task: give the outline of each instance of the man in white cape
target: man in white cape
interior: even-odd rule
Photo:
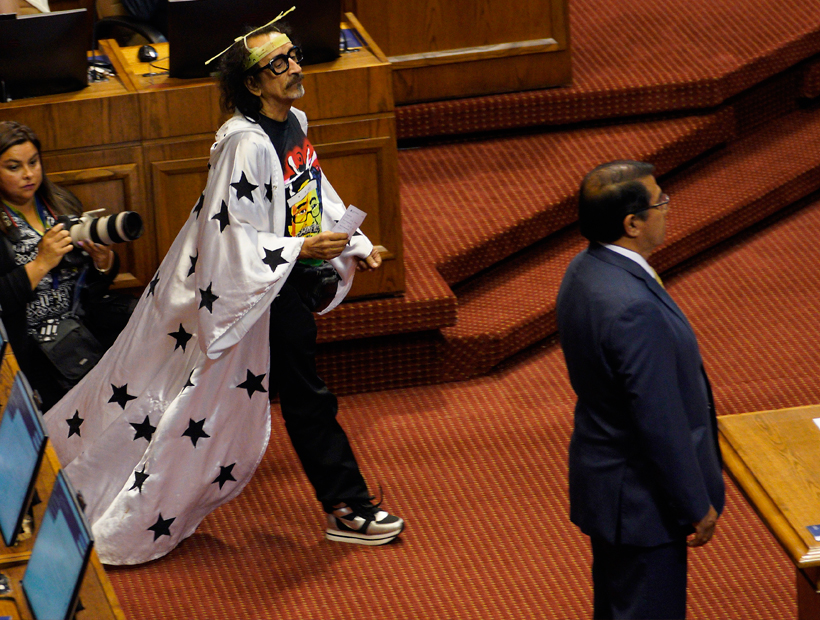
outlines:
[[[306,115],[290,106],[302,94],[300,52],[272,23],[238,39],[222,58],[220,78],[224,105],[235,113],[218,131],[210,153],[208,184],[116,343],[79,385],[45,415],[48,430],[63,467],[83,499],[101,560],[108,564],[135,564],[162,557],[192,533],[211,510],[238,495],[263,457],[271,431],[269,396],[278,391],[288,433],[327,516],[326,536],[332,540],[372,545],[389,543],[402,532],[404,521],[373,504],[346,436],[336,420],[336,400],[315,373],[315,321],[297,289],[287,278],[299,263],[328,261],[339,275],[335,295],[324,312],[336,306],[349,291],[356,268],[376,269],[382,261],[369,240],[358,230],[351,236],[330,231],[346,208],[322,173],[307,137]]]

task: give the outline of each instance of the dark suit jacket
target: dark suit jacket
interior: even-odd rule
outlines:
[[[573,388],[578,397],[569,454],[570,518],[586,534],[614,544],[653,546],[677,540],[692,531],[691,524],[703,519],[711,503],[719,513],[724,507],[724,490],[712,394],[694,334],[684,314],[667,293],[638,263],[595,243],[575,257],[566,272],[557,300],[559,334]]]

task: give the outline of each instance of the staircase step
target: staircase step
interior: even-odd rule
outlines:
[[[416,250],[420,258],[436,265],[445,282],[454,285],[572,223],[576,216],[576,192],[583,174],[599,163],[621,157],[653,162],[662,174],[729,140],[734,134],[734,118],[731,108],[712,113],[672,119],[517,136],[400,151],[399,164],[405,245],[409,252]]]
[[[398,297],[355,301],[342,304],[326,315],[316,317],[319,343],[350,340],[413,332],[433,331],[456,324],[457,298],[431,264],[418,260],[413,253],[405,250],[405,295]]]
[[[652,0],[631,0],[628,15],[621,4],[606,0],[573,0],[571,4],[573,84],[567,87],[401,106],[396,109],[398,139],[474,133],[516,128],[577,123],[591,120],[708,108],[722,104],[731,97],[804,60],[820,53],[820,4],[815,0],[753,0],[716,7],[712,0],[689,0],[675,3]],[[675,17],[665,14],[674,5]]]
[[[662,179],[662,187],[672,198],[666,243],[653,254],[650,262],[662,272],[724,240],[820,188],[820,109],[797,112],[759,129],[757,133],[729,145],[668,179]],[[442,366],[442,380],[462,379],[485,372],[517,351],[546,337],[555,331],[555,298],[568,261],[587,244],[574,227],[557,234],[456,290],[459,304],[457,325],[443,329],[447,345]]]

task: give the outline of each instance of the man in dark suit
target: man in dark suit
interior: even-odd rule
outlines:
[[[685,618],[687,549],[709,542],[724,504],[724,489],[712,394],[692,328],[645,259],[664,241],[669,200],[655,181],[652,164],[618,160],[598,167],[586,176],[580,189],[579,216],[581,233],[590,241],[589,247],[574,258],[567,270],[557,298],[558,329],[573,389],[578,397],[569,452],[570,519],[591,539],[593,558],[594,618]]]

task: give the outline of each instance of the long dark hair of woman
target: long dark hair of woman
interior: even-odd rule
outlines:
[[[78,215],[82,213],[82,206],[79,200],[70,192],[54,184],[47,176],[41,160],[42,176],[42,182],[35,194],[57,215],[65,214]],[[41,143],[35,132],[26,126],[14,121],[0,121],[0,156],[10,148],[30,141],[35,147],[41,156]],[[0,219],[0,230],[5,235],[8,231],[4,217]]]

